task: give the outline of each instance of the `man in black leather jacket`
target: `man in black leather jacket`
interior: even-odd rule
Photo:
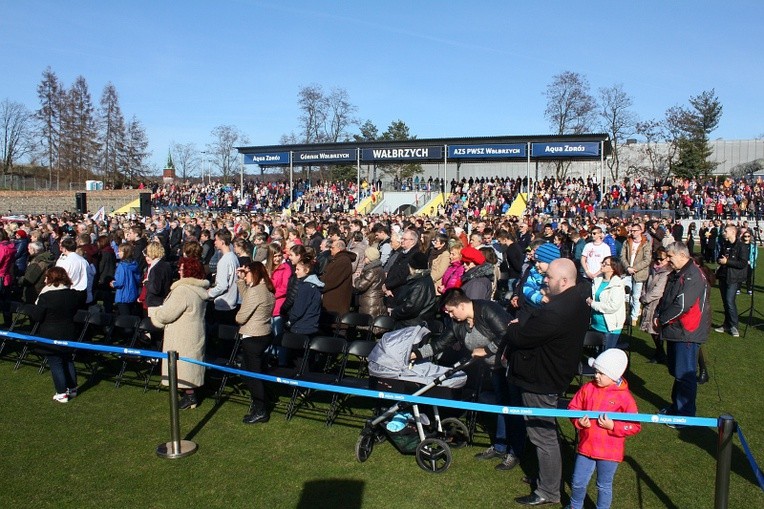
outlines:
[[[431,357],[436,354],[459,348],[465,356],[481,357],[491,370],[491,382],[499,405],[522,406],[518,388],[508,384],[501,358],[500,345],[512,318],[498,302],[486,300],[472,300],[459,289],[450,289],[442,298],[444,310],[452,319],[452,325],[440,336],[412,353],[416,358]],[[526,436],[523,417],[500,414],[497,418],[496,434],[492,444],[488,449],[474,456],[478,459],[502,459],[501,463],[496,465],[496,470],[510,470],[518,464],[523,450]],[[483,369],[468,374],[481,375]]]
[[[733,225],[727,225],[723,231],[724,239],[718,260],[719,267],[717,271],[717,276],[724,309],[724,321],[722,325],[716,328],[716,332],[728,332],[734,337],[739,337],[738,327],[738,311],[736,303],[736,296],[742,284],[746,279],[746,272],[749,256],[749,245],[742,243],[738,237],[737,227]]]

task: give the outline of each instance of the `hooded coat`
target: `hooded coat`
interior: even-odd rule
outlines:
[[[387,309],[384,303],[383,282],[384,284],[385,276],[380,260],[374,260],[365,265],[360,275],[354,283],[354,289],[358,295],[358,300],[359,312],[368,314],[375,317],[387,314]]]
[[[288,331],[300,334],[313,334],[318,331],[321,312],[321,290],[325,284],[315,275],[311,274],[304,278],[297,280],[297,291],[295,300],[289,312],[289,324]]]
[[[53,266],[55,261],[51,252],[43,251],[30,257],[26,272],[20,279],[20,284],[23,289],[23,300],[27,303],[34,303],[41,290],[45,285],[45,273],[47,269]]]
[[[186,357],[201,361],[204,357],[205,345],[205,315],[207,300],[208,281],[194,278],[183,278],[172,284],[170,292],[161,306],[149,307],[148,314],[154,326],[165,329],[163,351],[167,352],[173,350],[177,351],[180,357]],[[205,366],[180,361],[177,366],[178,388],[189,389],[201,386],[204,382]],[[168,386],[167,361],[162,361],[162,384]]]

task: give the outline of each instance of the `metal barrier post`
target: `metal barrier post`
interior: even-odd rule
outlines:
[[[715,486],[715,509],[727,509],[729,500],[729,491],[731,464],[732,448],[732,439],[736,426],[736,424],[732,416],[727,413],[719,417],[718,431],[719,435],[718,440],[716,477]]]
[[[177,365],[178,355],[177,351],[169,351],[167,360],[168,364],[169,393],[170,405],[171,442],[162,443],[157,446],[156,452],[158,456],[168,459],[175,459],[184,457],[193,454],[197,449],[197,444],[191,441],[180,439],[180,430],[178,400],[177,373]]]

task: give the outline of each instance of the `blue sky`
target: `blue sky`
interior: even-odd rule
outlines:
[[[595,95],[599,88],[621,83],[634,101],[634,110],[642,119],[662,118],[667,107],[687,104],[688,98],[713,87],[725,110],[713,138],[748,139],[764,135],[764,45],[760,36],[764,5],[760,0],[716,2],[680,1],[583,2],[481,1],[464,2],[422,1],[197,1],[36,1],[0,0],[0,53],[2,57],[0,98],[21,102],[33,110],[39,107],[35,89],[48,65],[68,87],[79,74],[87,79],[95,105],[109,80],[116,86],[125,118],[136,116],[147,129],[153,162],[163,167],[169,144],[194,142],[201,151],[210,140],[210,130],[219,125],[234,125],[247,134],[252,145],[277,144],[281,135],[298,130],[297,92],[303,85],[345,88],[361,120],[371,119],[383,132],[392,120],[403,119],[418,138],[539,134],[549,133],[543,92],[556,74],[570,70],[586,76]]]

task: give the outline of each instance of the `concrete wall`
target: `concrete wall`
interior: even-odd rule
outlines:
[[[76,211],[76,191],[0,191],[0,215],[17,214],[60,213],[64,211]],[[140,190],[93,191],[86,192],[87,209],[93,214],[103,206],[108,213],[115,210],[139,198]]]

